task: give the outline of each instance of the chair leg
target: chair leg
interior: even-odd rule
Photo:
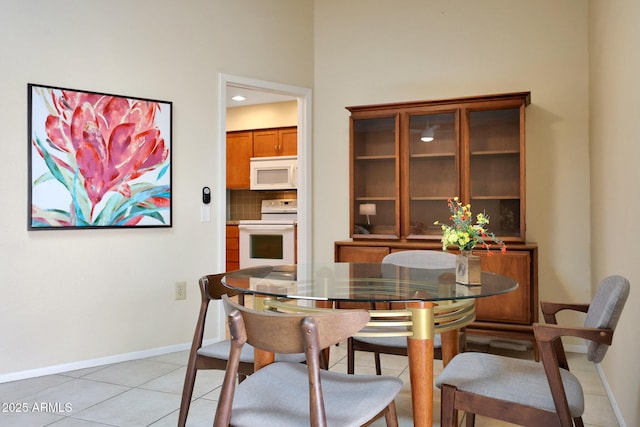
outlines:
[[[441,427],[456,427],[456,410],[454,404],[455,391],[456,391],[455,387],[447,385],[443,385],[441,389]]]
[[[328,370],[329,369],[330,349],[330,348],[324,350],[319,353],[319,357],[320,369],[324,370]]]
[[[397,411],[396,410],[395,401],[391,401],[387,409],[388,409],[385,414],[385,419],[387,427],[398,427]]]
[[[196,366],[188,366],[186,371],[185,379],[179,413],[178,427],[185,427],[190,405],[194,387],[197,371]]]
[[[350,374],[354,374],[355,358],[355,352],[353,348],[353,342],[351,338],[350,337],[347,341],[347,373]]]
[[[379,352],[375,352],[374,355],[375,361],[376,375],[381,375],[381,367],[380,354]]]
[[[576,427],[584,427],[584,425],[583,421],[581,417],[578,417],[574,418],[574,423]]]

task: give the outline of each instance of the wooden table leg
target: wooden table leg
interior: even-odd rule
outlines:
[[[407,308],[412,311],[413,329],[413,336],[408,338],[408,356],[410,375],[414,427],[431,427],[433,423],[433,369],[434,355],[433,338],[434,334],[433,307],[433,302],[411,302],[407,304]]]
[[[269,352],[256,348],[254,350],[254,371],[258,371],[261,368],[265,366],[274,362],[274,357],[275,357],[274,353]]]
[[[254,371],[257,371],[261,368],[269,364],[273,363],[275,358],[275,354],[261,349],[255,348],[254,351]],[[264,301],[270,299],[270,297],[266,297],[256,294],[253,300],[253,308],[256,310],[264,310],[266,306]]]
[[[456,354],[458,354],[460,350],[459,345],[460,340],[459,336],[459,332],[458,328],[453,330],[440,333],[441,338],[442,342],[442,356],[443,366],[446,366]]]

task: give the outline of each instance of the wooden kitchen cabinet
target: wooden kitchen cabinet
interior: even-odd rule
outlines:
[[[239,230],[238,225],[230,224],[226,224],[226,271],[233,271],[239,269]]]
[[[231,189],[248,189],[250,186],[250,159],[253,154],[253,131],[236,131],[227,133],[226,148],[226,188]]]
[[[253,156],[258,157],[297,155],[297,127],[288,127],[282,128],[259,130],[254,131]]]
[[[450,215],[447,204],[448,199],[458,195],[464,203],[471,203],[473,212],[484,212],[491,218],[489,229],[506,242],[525,242],[525,108],[530,102],[530,92],[450,99],[444,100],[347,107],[350,112],[350,217],[351,237],[355,239],[440,240],[442,231],[434,222],[447,220]],[[426,142],[421,139],[429,136],[434,139]],[[376,212],[368,217],[361,212]]]
[[[467,334],[529,341],[534,342],[532,324],[538,321],[538,281],[537,274],[538,252],[537,244],[510,244],[505,255],[495,250],[490,257],[486,250],[477,250],[473,252],[481,257],[482,270],[501,274],[517,280],[519,286],[515,291],[476,300],[476,321],[467,327]],[[442,250],[440,242],[416,241],[347,240],[335,242],[335,262],[381,262],[386,254],[403,250]]]

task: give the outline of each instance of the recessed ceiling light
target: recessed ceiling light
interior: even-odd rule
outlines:
[[[232,99],[233,100],[238,102],[245,101],[246,99],[245,97],[240,95],[235,95],[237,96],[233,96]]]

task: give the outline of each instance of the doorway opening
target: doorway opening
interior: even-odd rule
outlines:
[[[232,89],[246,89],[259,92],[264,101],[276,98],[280,100],[288,98],[297,101],[297,120],[298,134],[297,151],[298,161],[297,194],[298,214],[297,225],[298,240],[297,249],[297,258],[299,263],[306,263],[311,262],[312,240],[311,225],[312,219],[311,202],[312,198],[311,175],[311,89],[300,87],[236,76],[220,73],[220,79],[219,134],[218,173],[217,179],[219,191],[215,192],[214,196],[217,201],[217,217],[220,218],[218,234],[219,268],[224,271],[226,263],[226,256],[225,227],[227,216],[226,165],[226,153],[227,109],[230,105],[227,99]]]

